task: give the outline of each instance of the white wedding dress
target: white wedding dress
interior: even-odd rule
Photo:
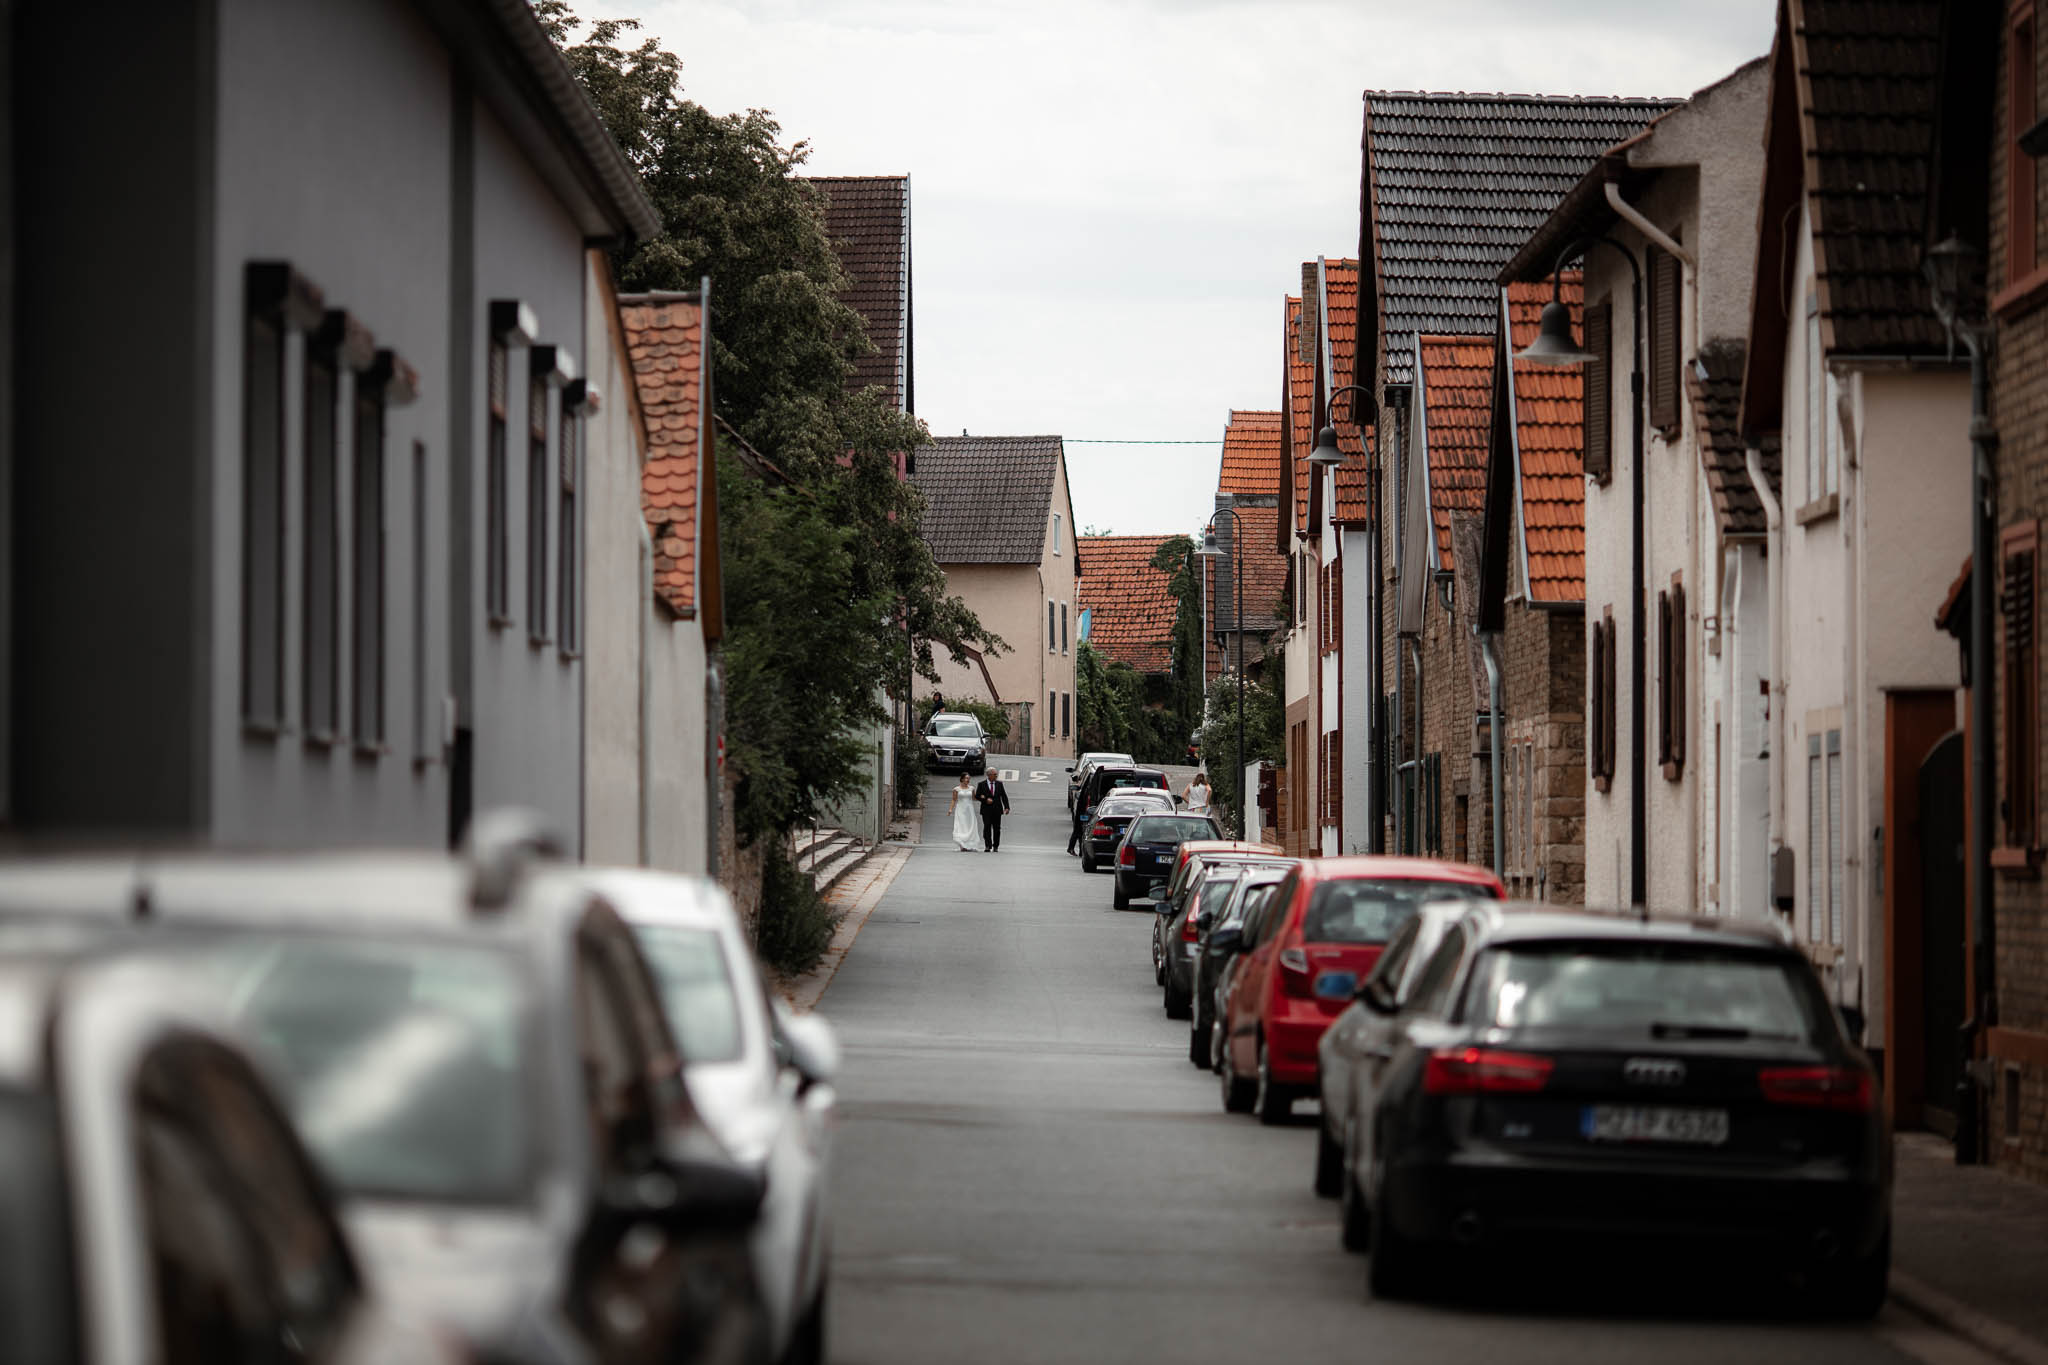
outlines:
[[[954,791],[953,820],[953,839],[961,851],[972,851],[975,842],[979,835],[979,813],[971,788],[961,789],[957,787]]]

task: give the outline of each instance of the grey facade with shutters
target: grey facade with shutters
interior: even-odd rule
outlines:
[[[22,265],[8,323],[14,391],[40,395],[10,409],[12,585],[6,601],[6,828],[25,838],[78,836],[259,847],[447,843],[473,810],[509,803],[538,809],[575,842],[580,830],[582,661],[563,619],[574,616],[581,543],[553,491],[576,459],[588,246],[658,230],[653,213],[523,0],[361,0],[307,7],[234,0],[160,6],[90,2],[16,12],[6,48],[19,118],[7,225]],[[509,486],[491,501],[487,381],[493,335],[508,343]],[[485,612],[483,548],[494,516],[504,520],[514,595],[510,613]],[[71,39],[84,26],[120,27],[128,41],[86,53]],[[529,392],[541,396],[538,445],[526,419]],[[147,158],[134,155],[143,125],[154,129]]]

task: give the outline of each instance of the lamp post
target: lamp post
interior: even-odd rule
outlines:
[[[1223,507],[1216,509],[1209,522],[1205,524],[1201,556],[1214,561],[1221,557],[1215,530],[1215,516],[1230,516],[1233,532],[1233,583],[1235,598],[1233,625],[1237,639],[1237,665],[1236,786],[1238,793],[1237,832],[1239,839],[1245,839],[1248,825],[1248,797],[1244,788],[1245,714],[1244,634],[1242,616],[1242,537],[1239,519],[1234,509]]]
[[[1968,353],[1971,370],[1971,417],[1969,432],[1972,450],[1971,563],[1968,658],[1970,759],[1968,881],[1972,935],[1973,1014],[1958,1030],[1962,1061],[1956,1096],[1955,1160],[1959,1164],[1975,1164],[1980,1143],[1980,1080],[1976,1073],[1976,1039],[1995,1022],[1995,922],[1992,899],[1991,854],[1995,791],[1992,640],[1994,523],[1996,495],[1994,457],[1998,437],[1988,414],[1988,360],[1994,334],[1990,320],[1982,314],[1978,275],[1982,253],[1953,234],[1927,251],[1923,267],[1930,284],[1934,309],[1953,343],[1960,342]]]
[[[1631,904],[1641,907],[1647,904],[1647,789],[1645,781],[1645,695],[1646,645],[1643,420],[1644,387],[1643,350],[1644,323],[1642,270],[1633,252],[1611,237],[1596,234],[1572,244],[1559,254],[1553,270],[1553,299],[1542,310],[1537,337],[1517,358],[1549,366],[1580,366],[1595,358],[1573,339],[1569,308],[1561,302],[1561,273],[1567,262],[1583,257],[1595,246],[1607,246],[1622,256],[1629,266],[1632,281],[1630,415],[1631,447],[1631,757],[1630,774]]]
[[[1372,571],[1369,577],[1372,625],[1368,649],[1374,719],[1371,729],[1372,747],[1368,785],[1368,848],[1372,854],[1383,854],[1386,795],[1381,783],[1385,766],[1385,739],[1382,709],[1384,690],[1383,663],[1383,633],[1381,467],[1376,443],[1368,463],[1368,496],[1371,508],[1368,537]],[[1345,459],[1336,439],[1334,408],[1338,397],[1349,394],[1363,395],[1370,409],[1373,401],[1368,387],[1352,383],[1336,388],[1325,399],[1325,415],[1331,424],[1322,427],[1310,457],[1311,464],[1330,471],[1342,465]],[[1357,404],[1351,404],[1355,416]]]

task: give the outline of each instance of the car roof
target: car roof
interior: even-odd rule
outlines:
[[[1519,901],[1465,902],[1466,914],[1484,926],[1488,942],[1529,942],[1559,940],[1593,940],[1707,943],[1736,948],[1797,951],[1783,923],[1601,908],[1562,907],[1547,903]]]
[[[1302,865],[1304,880],[1341,880],[1364,879],[1446,881],[1489,886],[1502,889],[1499,881],[1489,869],[1471,863],[1403,856],[1375,855],[1348,855],[1304,860]]]
[[[628,923],[723,930],[736,924],[734,905],[726,891],[711,879],[642,868],[607,867],[585,869],[584,875]]]
[[[1268,854],[1285,857],[1284,851],[1280,846],[1243,840],[1192,840],[1183,842],[1181,848],[1184,854],[1191,856],[1200,855],[1206,859],[1209,855],[1221,853]]]

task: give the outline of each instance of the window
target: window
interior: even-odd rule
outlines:
[[[1588,657],[1588,692],[1587,747],[1589,768],[1596,790],[1604,793],[1610,789],[1615,769],[1616,709],[1616,629],[1610,606],[1595,624]]]
[[[1056,630],[1055,613],[1056,604],[1053,600],[1047,599],[1047,618],[1048,652],[1054,653],[1058,652],[1058,643]]]
[[[1423,853],[1432,856],[1440,856],[1444,848],[1444,838],[1442,814],[1442,753],[1425,756],[1422,767],[1422,822]]]
[[[1326,823],[1342,828],[1342,731],[1332,731],[1327,736],[1328,748],[1326,772],[1326,786],[1328,794],[1328,810]]]
[[[1671,588],[1658,594],[1658,731],[1659,759],[1665,779],[1678,780],[1685,764],[1688,718],[1686,712],[1686,608],[1681,576],[1673,575]]]
[[[412,696],[415,764],[431,763],[438,755],[438,739],[429,695],[428,642],[428,604],[431,599],[428,560],[428,492],[425,443],[416,440],[412,444],[411,493],[411,554]]]
[[[1448,1005],[1453,984],[1466,946],[1466,933],[1461,927],[1453,926],[1447,932],[1417,978],[1411,994],[1412,1007],[1417,1013],[1432,1017],[1441,1017]]]
[[[241,711],[246,724],[272,733],[284,725],[284,696],[286,509],[286,341],[293,284],[310,291],[285,264],[255,263],[245,271],[243,488]]]
[[[582,437],[584,419],[577,405],[566,392],[560,414],[560,458],[558,551],[559,561],[557,580],[559,600],[557,612],[560,652],[565,659],[581,654],[581,544],[578,494],[583,454]]]
[[[2021,870],[2032,869],[2038,832],[2040,676],[2036,641],[2039,521],[2030,521],[2005,529],[2001,535],[2002,578],[1999,605],[2004,618],[2001,652],[2002,679],[1999,694],[2003,703],[2003,796],[1997,864]]]
[[[1807,502],[1811,506],[1838,492],[1841,436],[1839,425],[1833,418],[1838,382],[1826,372],[1816,294],[1808,293],[1805,336]]]
[[[339,352],[348,330],[345,315],[331,312],[319,333],[308,340],[304,358],[303,395],[304,438],[302,623],[302,704],[308,741],[330,743],[340,731],[339,695],[340,639],[339,599],[341,568],[338,480]]]
[[[526,605],[529,641],[537,645],[548,641],[548,514],[552,490],[549,465],[549,387],[542,365],[544,355],[551,365],[553,349],[536,347],[530,352],[533,364],[528,386],[528,418],[526,528]]]
[[[1067,602],[1061,602],[1059,610],[1059,623],[1060,649],[1062,654],[1068,653],[1070,645],[1069,634],[1069,611]]]
[[[2021,283],[2035,269],[2037,258],[2036,233],[2036,171],[2033,157],[2020,145],[2019,138],[2035,123],[2037,114],[2034,25],[2032,7],[2014,8],[2006,45],[2008,56],[2005,164],[2007,178],[2006,285]]]
[[[1049,691],[1046,725],[1047,739],[1055,738],[1058,732],[1057,727],[1058,714],[1057,709],[1058,695],[1056,691]]]
[[[1061,556],[1061,515],[1055,512],[1052,517],[1052,525],[1051,542],[1052,554],[1056,557]]]
[[[1585,414],[1584,419],[1584,472],[1604,484],[1612,475],[1612,408],[1611,303],[1604,302],[1584,309],[1585,346],[1592,358],[1584,367]]]
[[[385,430],[384,371],[375,368],[359,372],[355,381],[353,538],[352,733],[359,748],[379,747],[384,739],[385,679]],[[388,351],[379,357],[388,362]]]
[[[1682,336],[1682,262],[1675,256],[1652,244],[1647,248],[1648,302],[1648,377],[1649,423],[1670,438],[1680,425]]]
[[[488,416],[486,467],[486,559],[485,572],[488,621],[500,627],[510,621],[509,582],[508,411],[509,349],[503,340],[494,338],[490,344],[487,364]]]
[[[1072,738],[1072,692],[1062,694],[1062,736],[1068,738]]]
[[[1840,729],[1809,729],[1807,789],[1808,819],[1807,877],[1808,881],[1808,938],[1815,943],[1842,944],[1844,914],[1843,771]]]

